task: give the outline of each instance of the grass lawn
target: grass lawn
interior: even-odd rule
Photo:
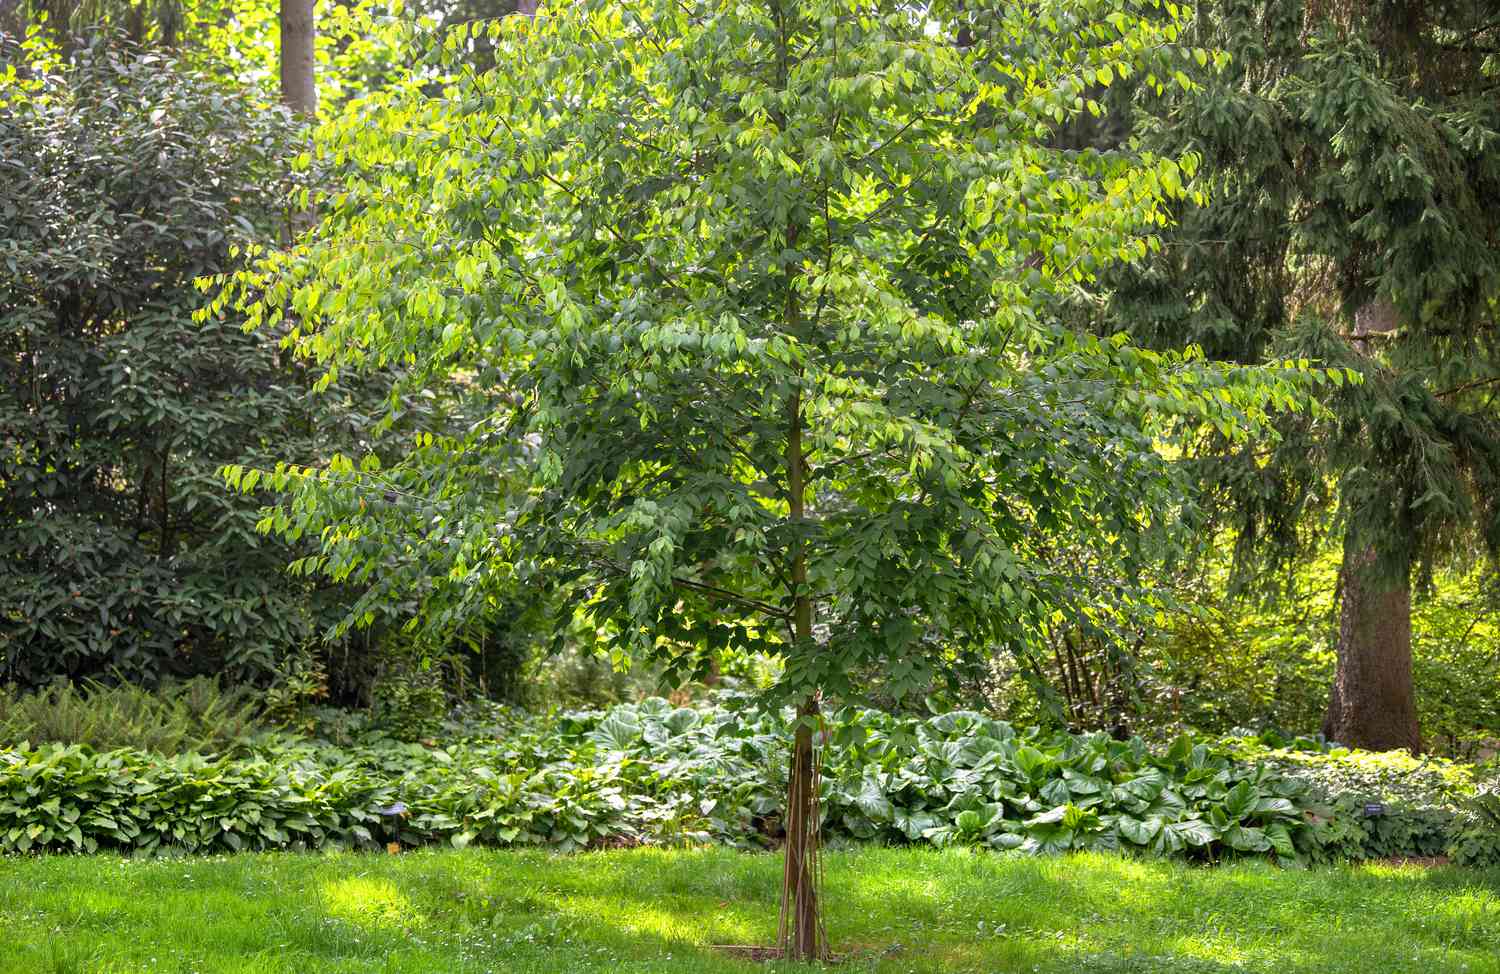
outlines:
[[[735,972],[791,969],[725,957],[708,947],[717,943],[768,943],[774,934],[779,857],[729,852],[623,851],[572,856],[470,850],[389,855],[245,855],[225,858],[134,861],[113,857],[0,858],[0,973],[237,972],[428,974],[471,972]],[[891,972],[1314,972],[1500,972],[1500,872],[1379,866],[1292,872],[1257,863],[1212,869],[1095,855],[1039,860],[950,851],[874,849],[827,855],[827,919],[836,950],[848,955],[842,970]]]

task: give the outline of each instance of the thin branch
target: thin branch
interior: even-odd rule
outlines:
[[[791,618],[791,613],[769,603],[735,592],[705,583],[674,576],[671,581],[676,586],[702,592],[732,602],[754,608],[775,618],[786,619]]]
[[[852,463],[882,455],[889,456],[894,454],[892,448],[888,447],[880,450],[869,450],[837,459],[821,464],[814,470],[810,472],[807,479],[810,484],[814,480],[828,475],[829,471],[833,468],[846,463]]]
[[[1494,376],[1471,381],[1434,394],[1437,398],[1452,396],[1474,389],[1500,383],[1500,376]]]

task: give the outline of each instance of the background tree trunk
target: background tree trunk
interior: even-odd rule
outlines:
[[[24,29],[24,20],[19,0],[0,0],[0,36],[0,55],[5,54],[8,47],[19,43]]]
[[[1354,548],[1346,540],[1338,585],[1341,593],[1336,670],[1323,727],[1325,737],[1347,745],[1378,751],[1406,748],[1416,754],[1420,749],[1420,731],[1415,705],[1412,667],[1409,565],[1402,563],[1394,572],[1389,565],[1382,566],[1377,547]],[[1354,314],[1353,333],[1358,340],[1390,335],[1400,325],[1400,316],[1391,301],[1378,297],[1366,303]]]
[[[315,33],[314,0],[280,0],[279,14],[280,36],[280,79],[282,99],[297,114],[309,118],[315,116],[317,105],[314,48]]]
[[[1323,727],[1325,737],[1343,744],[1378,751],[1406,749],[1416,754],[1420,749],[1420,731],[1414,697],[1411,646],[1410,584],[1405,574],[1396,577],[1379,571],[1377,550],[1370,548],[1351,551],[1346,545],[1340,576],[1341,598],[1336,670]]]

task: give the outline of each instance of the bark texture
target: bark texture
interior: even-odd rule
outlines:
[[[0,0],[0,54],[7,54],[8,47],[19,42],[24,30],[23,18],[19,0]]]
[[[280,39],[280,79],[282,99],[295,113],[310,118],[315,115],[317,106],[314,48],[315,36],[315,0],[280,0],[279,13]]]
[[[1323,727],[1324,736],[1339,743],[1377,751],[1405,749],[1417,754],[1421,747],[1412,673],[1410,584],[1404,573],[1396,577],[1377,571],[1378,557],[1374,548],[1351,551],[1346,548],[1340,577],[1341,597],[1336,670]]]

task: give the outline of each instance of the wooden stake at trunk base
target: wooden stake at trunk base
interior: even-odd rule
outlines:
[[[784,877],[777,943],[782,956],[798,960],[825,960],[827,955],[827,942],[819,907],[821,876],[819,849],[820,827],[819,791],[820,763],[814,746],[812,722],[820,710],[815,696],[799,707],[789,779],[785,824]]]

